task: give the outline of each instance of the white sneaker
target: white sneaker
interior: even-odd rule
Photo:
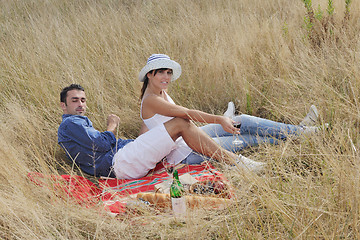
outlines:
[[[327,129],[329,128],[329,124],[325,122],[323,126],[303,126],[303,133],[304,135],[308,135],[315,134],[320,132],[320,130]]]
[[[259,173],[263,172],[266,165],[266,163],[261,162],[257,162],[248,158],[243,156],[244,155],[239,154],[239,157],[236,162],[236,166],[241,168],[247,170],[251,171],[255,173]]]
[[[230,118],[231,120],[234,116],[235,118],[235,106],[233,102],[229,102],[228,104],[228,108],[227,109],[223,115],[226,117]]]
[[[313,126],[304,126],[303,129],[303,134],[306,136],[314,134],[319,132],[319,127]]]
[[[308,113],[305,117],[300,123],[299,125],[302,126],[315,126],[318,119],[319,114],[318,113],[317,109],[315,105],[312,105]]]

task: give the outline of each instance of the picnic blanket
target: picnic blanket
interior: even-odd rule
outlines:
[[[34,172],[28,174],[28,178],[37,185],[54,190],[57,196],[64,198],[64,197],[73,199],[76,203],[89,208],[94,207],[99,205],[104,207],[109,213],[117,214],[126,212],[126,205],[130,202],[135,200],[137,193],[142,192],[153,192],[156,184],[172,179],[172,176],[166,171],[166,167],[161,162],[157,167],[146,176],[142,178],[129,180],[109,178],[105,179],[98,179],[98,183],[97,185],[84,177],[75,175],[44,175],[40,173]],[[215,169],[211,164],[208,163],[203,165],[179,165],[176,167],[180,176],[183,174],[187,173],[199,181],[226,181],[222,173]]]

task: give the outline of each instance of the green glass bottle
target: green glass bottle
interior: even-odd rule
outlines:
[[[172,205],[172,209],[175,217],[177,218],[181,217],[185,217],[186,213],[186,203],[184,193],[184,188],[179,179],[178,173],[176,169],[173,172],[173,181],[170,187],[170,193]]]

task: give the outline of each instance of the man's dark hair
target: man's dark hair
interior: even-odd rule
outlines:
[[[67,92],[73,90],[77,90],[84,91],[84,89],[81,85],[77,84],[71,84],[71,85],[64,88],[62,90],[60,94],[60,101],[66,103]]]

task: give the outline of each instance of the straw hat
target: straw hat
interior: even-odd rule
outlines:
[[[173,81],[179,78],[181,74],[181,65],[176,62],[170,59],[170,57],[164,54],[153,54],[148,58],[147,63],[142,69],[139,74],[139,80],[140,82],[144,82],[146,74],[151,71],[157,69],[165,68],[172,69],[173,73],[171,81]]]

